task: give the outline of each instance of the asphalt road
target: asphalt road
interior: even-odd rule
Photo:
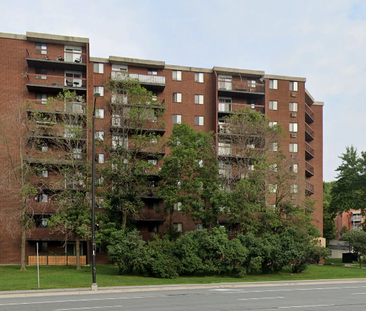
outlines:
[[[366,279],[354,279],[348,280],[299,281],[289,282],[254,283],[241,283],[197,285],[155,286],[144,287],[114,288],[100,288],[95,293],[87,290],[41,291],[6,292],[0,293],[0,311],[49,310],[58,311],[95,310],[162,311],[176,311],[199,310],[221,311],[252,310],[268,311],[273,310],[314,311],[318,310],[327,311],[341,311],[348,310],[357,311],[366,310]]]

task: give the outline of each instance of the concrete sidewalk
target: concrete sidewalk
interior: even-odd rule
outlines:
[[[268,282],[249,282],[227,283],[194,284],[157,285],[141,286],[131,286],[109,287],[99,287],[97,291],[92,291],[91,288],[78,288],[56,289],[50,289],[7,291],[0,291],[0,298],[32,297],[47,296],[80,295],[96,294],[101,293],[145,292],[147,291],[170,290],[201,289],[230,288],[263,287],[297,285],[297,286],[327,284],[345,284],[366,283],[366,278],[361,278],[359,279],[337,279],[315,280],[278,281]]]

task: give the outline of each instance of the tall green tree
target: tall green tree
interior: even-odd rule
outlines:
[[[164,158],[160,174],[161,180],[159,188],[159,193],[164,200],[165,206],[165,211],[169,213],[171,222],[172,222],[175,210],[180,210],[182,213],[190,215],[194,221],[201,221],[204,228],[211,229],[216,226],[220,215],[222,214],[221,207],[215,198],[219,189],[218,165],[214,141],[212,133],[196,132],[193,128],[186,124],[174,125],[172,133],[167,144],[170,149],[170,153]]]
[[[121,75],[110,81],[108,86],[110,98],[110,111],[112,119],[111,129],[112,133],[111,137],[107,138],[103,145],[106,152],[106,165],[99,172],[104,184],[99,187],[101,197],[104,196],[107,213],[108,223],[118,229],[126,229],[128,217],[137,214],[142,210],[144,203],[141,198],[151,192],[156,183],[154,177],[157,173],[156,162],[161,158],[161,135],[164,131],[165,125],[161,117],[165,110],[164,103],[159,102],[155,95],[141,86],[138,80],[131,78],[127,75]]]
[[[332,188],[335,182],[323,182],[323,236],[328,242],[336,237],[336,232],[337,228],[335,224],[335,218],[337,213],[332,208],[331,204],[332,198]]]

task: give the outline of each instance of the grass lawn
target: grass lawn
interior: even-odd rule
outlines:
[[[293,274],[288,271],[284,271],[278,274],[270,275],[251,275],[241,278],[228,277],[217,275],[218,276],[190,277],[181,277],[174,279],[161,279],[148,277],[134,276],[121,276],[117,275],[118,267],[111,265],[101,265],[97,267],[97,281],[98,287],[115,286],[154,285],[173,284],[202,284],[226,282],[247,282],[270,281],[300,280],[319,279],[363,278],[366,278],[366,270],[360,269],[356,267],[348,267],[333,265],[315,265],[309,266],[302,274]],[[91,267],[83,267],[78,271],[72,266],[40,266],[40,289],[90,287],[92,282]],[[20,271],[18,266],[0,266],[0,290],[24,290],[37,289],[37,270],[35,266],[27,267],[27,271]]]

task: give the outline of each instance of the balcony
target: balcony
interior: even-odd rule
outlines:
[[[314,140],[314,130],[307,124],[305,124],[305,140],[309,142],[310,141]]]
[[[305,190],[305,194],[306,196],[310,196],[310,195],[314,194],[314,187],[311,183],[307,182],[306,183]]]
[[[264,96],[265,92],[265,89],[264,84],[260,84],[256,83],[254,84],[250,84],[249,85],[247,81],[236,81],[218,80],[218,90],[221,96],[228,96],[230,97],[234,95],[237,96],[242,96],[250,98],[255,98],[259,96]]]
[[[218,103],[218,114],[221,115],[227,115],[236,111],[243,110],[241,109],[247,108],[251,108],[251,109],[261,113],[264,114],[265,112],[265,107],[262,105],[245,104],[233,103]]]
[[[363,220],[363,216],[359,215],[353,215],[352,218],[352,222],[362,222]]]
[[[314,176],[314,167],[311,165],[306,161],[305,162],[305,173],[306,177],[310,177]]]
[[[166,131],[164,123],[160,122],[156,119],[155,118],[151,119],[143,120],[137,124],[131,122],[130,123],[128,119],[122,119],[118,117],[112,117],[111,122],[111,131],[114,132],[126,132],[131,133],[142,132],[147,134],[152,133],[163,135]]]
[[[124,81],[130,79],[134,80],[138,80],[141,85],[149,89],[157,91],[163,91],[165,87],[165,76],[149,75],[128,73],[116,71],[112,71],[111,74],[111,79],[119,81]]]
[[[309,144],[305,142],[305,158],[308,160],[314,158],[314,150]]]
[[[63,89],[67,89],[72,91],[76,91],[77,94],[85,94],[86,90],[86,78],[72,77],[63,76],[55,75],[39,74],[27,73],[27,82],[26,86],[27,86],[29,92],[48,93],[60,93]]]
[[[81,141],[86,140],[86,131],[81,129],[81,130],[75,128],[67,127],[60,126],[52,124],[43,124],[39,123],[36,128],[33,129],[29,132],[28,137],[30,139],[36,139],[42,141],[51,141],[63,139],[62,140],[74,141],[81,140]]]
[[[65,51],[63,56],[54,53],[42,54],[31,52],[26,48],[26,59],[28,67],[66,70],[66,69],[86,72],[86,59],[87,61],[86,53],[82,53],[70,52]]]
[[[306,104],[305,105],[305,119],[306,123],[310,124],[314,122],[314,117],[315,115],[312,109]]]
[[[79,102],[68,102],[66,103],[62,101],[53,101],[49,103],[47,99],[32,99],[27,101],[28,105],[27,112],[31,113],[35,112],[45,114],[50,114],[54,113],[55,114],[66,115],[71,114],[77,116],[85,116],[85,103]]]

